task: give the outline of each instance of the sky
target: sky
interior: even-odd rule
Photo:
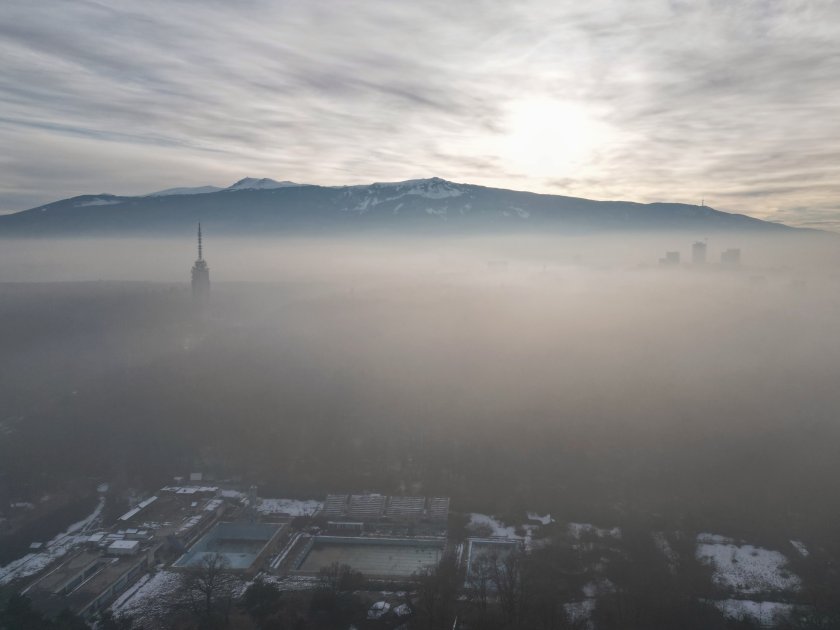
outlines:
[[[523,0],[509,3],[492,0],[146,0],[142,1],[4,0],[0,9],[0,212],[17,211],[81,193],[144,194],[174,186],[228,185],[247,175],[331,186],[436,176],[459,182],[591,198],[696,203],[798,225],[840,230],[840,3],[833,0]]]

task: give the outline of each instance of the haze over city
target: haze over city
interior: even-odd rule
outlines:
[[[0,630],[835,630],[840,627],[840,419],[840,233],[840,115],[840,4],[826,1],[459,2],[309,1],[8,2],[0,4],[0,413]]]

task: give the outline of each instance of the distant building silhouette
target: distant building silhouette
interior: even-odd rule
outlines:
[[[741,250],[736,248],[731,248],[721,253],[721,264],[728,267],[736,267],[740,265],[741,259]]]
[[[660,265],[671,266],[680,265],[680,253],[677,251],[670,251],[665,253],[664,257],[659,259]]]
[[[195,301],[205,301],[209,295],[210,287],[209,267],[203,257],[203,248],[201,227],[199,222],[198,229],[198,257],[193,266],[191,272],[192,293]]]
[[[707,243],[700,241],[696,241],[692,246],[692,265],[703,265],[706,263],[707,255]]]

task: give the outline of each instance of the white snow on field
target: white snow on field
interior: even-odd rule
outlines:
[[[750,620],[763,625],[769,625],[784,618],[789,617],[793,609],[793,605],[776,602],[760,602],[745,600],[728,599],[712,602],[727,618],[738,620]]]
[[[678,555],[670,544],[664,532],[652,532],[651,536],[656,546],[667,560],[669,569],[672,573],[676,573],[679,562],[679,557]]]
[[[798,540],[790,540],[791,545],[793,546],[802,557],[808,557],[810,554],[807,548],[803,542]]]
[[[571,602],[564,604],[564,609],[569,619],[572,623],[580,623],[585,628],[592,628],[593,626],[591,619],[596,607],[597,601],[594,599],[584,599],[586,600],[575,602]]]
[[[276,514],[280,513],[292,516],[304,516],[311,515],[320,510],[323,506],[323,502],[314,500],[299,500],[289,499],[263,498],[258,501],[258,511],[265,514]]]
[[[622,535],[619,527],[614,527],[609,529],[605,528],[600,528],[588,523],[576,523],[572,522],[567,525],[568,532],[574,538],[579,539],[585,535],[594,535],[600,538],[606,538],[621,539]]]
[[[801,582],[798,577],[786,569],[787,558],[779,552],[749,545],[737,545],[730,542],[724,543],[717,542],[713,543],[701,541],[711,540],[706,534],[698,536],[696,557],[699,561],[712,567],[714,571],[713,580],[717,586],[731,590],[740,594],[753,594],[768,591],[798,590]]]
[[[516,526],[506,526],[500,521],[492,516],[479,513],[470,513],[470,521],[468,526],[488,526],[492,531],[491,536],[523,541],[525,547],[529,550],[532,546],[532,537],[533,533],[539,526],[531,524],[523,524],[524,535],[516,534]]]
[[[100,499],[94,511],[84,519],[71,525],[64,531],[45,544],[42,550],[37,553],[28,554],[0,568],[0,585],[7,584],[16,579],[27,577],[38,573],[55,560],[63,556],[79,543],[85,542],[88,538],[87,531],[99,520],[104,504],[104,499]]]
[[[368,611],[367,616],[368,619],[373,620],[379,619],[383,616],[389,611],[391,607],[389,603],[384,601],[380,601],[373,604]]]
[[[160,571],[150,576],[145,576],[133,587],[116,600],[111,607],[115,613],[133,615],[140,617],[156,613],[165,613],[170,604],[166,596],[177,591],[181,583],[181,575],[171,571]]]
[[[404,603],[399,605],[394,608],[394,612],[398,617],[402,617],[410,615],[414,611],[406,604]]]
[[[471,513],[469,526],[486,526],[492,529],[492,535],[495,536],[509,538],[519,538],[516,534],[514,526],[506,526],[492,516],[479,513]]]
[[[616,590],[615,585],[608,578],[599,578],[597,581],[593,580],[585,584],[581,589],[585,597],[591,599],[603,594],[614,593]]]

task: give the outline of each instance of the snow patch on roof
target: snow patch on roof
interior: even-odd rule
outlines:
[[[0,568],[0,585],[8,584],[16,579],[27,577],[38,573],[49,565],[55,560],[65,555],[77,545],[89,541],[87,531],[99,520],[104,504],[104,499],[100,499],[94,511],[84,519],[71,525],[64,531],[45,544],[40,552],[28,554]]]
[[[265,498],[259,499],[257,509],[260,513],[269,514],[287,514],[291,516],[304,516],[311,515],[321,510],[323,506],[323,502],[314,500],[300,500],[276,498]]]

